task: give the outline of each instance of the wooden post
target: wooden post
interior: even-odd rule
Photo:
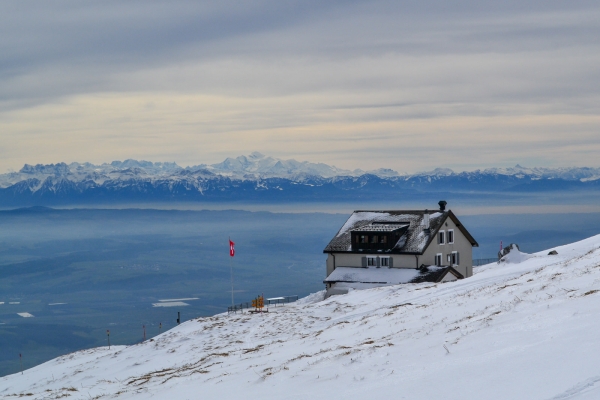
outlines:
[[[23,370],[22,359],[22,355],[21,353],[19,354],[20,360],[21,373],[23,374]]]
[[[161,333],[162,327],[162,323],[159,323],[159,335]]]
[[[109,330],[105,331],[107,332],[107,340],[109,349],[110,351],[110,332]]]
[[[146,336],[145,325],[143,325],[143,341],[147,340],[146,339]]]

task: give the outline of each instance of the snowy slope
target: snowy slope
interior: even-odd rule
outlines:
[[[0,378],[0,396],[10,399],[29,394],[32,399],[53,399],[68,395],[77,398],[239,399],[244,398],[279,399],[337,398],[352,399],[600,399],[600,339],[600,235],[577,243],[556,248],[558,255],[550,256],[543,252],[524,257],[524,261],[482,266],[473,277],[452,283],[396,286],[359,291],[313,303],[309,301],[272,309],[265,315],[221,315],[189,321],[145,343],[127,347],[97,348],[66,355],[19,374]]]

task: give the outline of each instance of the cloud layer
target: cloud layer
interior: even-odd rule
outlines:
[[[596,155],[600,149],[600,79],[596,71],[600,61],[600,5],[590,2],[546,1],[542,3],[449,1],[393,2],[389,1],[275,2],[118,2],[86,3],[65,1],[57,3],[19,1],[0,7],[0,170],[20,167],[23,163],[84,161],[101,162],[130,157],[187,164],[209,163],[255,150],[278,156],[325,162],[349,169],[386,167],[409,172],[441,166],[462,169],[516,164],[557,166],[574,165],[599,166]]]

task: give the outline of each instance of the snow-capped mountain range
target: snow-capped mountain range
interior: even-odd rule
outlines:
[[[365,171],[359,169],[351,171],[324,164],[274,158],[256,152],[246,156],[229,158],[218,164],[181,167],[175,163],[128,160],[97,165],[86,163],[25,165],[20,171],[0,175],[0,206],[41,205],[135,201],[256,200],[284,201],[295,200],[344,200],[349,194],[369,199],[374,196],[397,193],[424,192],[521,191],[525,192],[538,191],[586,189],[597,190],[600,186],[600,168],[526,168],[519,165],[512,168],[497,168],[458,173],[446,168],[438,168],[432,171],[413,174],[401,174],[389,169]]]
[[[37,179],[41,182],[50,177],[57,178],[64,178],[74,182],[92,181],[101,184],[108,180],[128,180],[132,177],[162,179],[167,178],[178,179],[182,176],[192,175],[205,177],[217,175],[234,179],[245,180],[252,180],[270,178],[281,178],[293,180],[300,180],[310,177],[330,178],[341,176],[358,176],[369,174],[382,177],[399,176],[398,172],[388,169],[381,169],[370,171],[365,171],[358,169],[351,171],[320,163],[300,162],[292,159],[284,160],[263,155],[257,152],[253,152],[249,155],[226,159],[220,163],[210,165],[202,164],[183,168],[175,163],[140,161],[135,160],[115,161],[98,165],[87,163],[74,163],[68,164],[62,163],[45,165],[39,164],[34,166],[27,164],[19,171],[0,175],[0,188],[5,188],[28,179]]]
[[[289,305],[269,308],[269,312],[260,314],[241,313],[193,319],[155,337],[135,345],[92,348],[65,355],[20,373],[0,378],[0,395],[4,398],[58,399],[63,397],[101,399],[191,399],[195,398],[220,399],[310,399],[324,397],[351,399],[543,399],[600,399],[600,377],[598,373],[600,293],[600,235],[582,241],[533,254],[520,253],[501,262],[478,267],[473,277],[449,283],[401,285],[354,291],[324,300],[322,291]]]

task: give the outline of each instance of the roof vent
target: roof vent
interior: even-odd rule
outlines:
[[[440,211],[445,211],[447,203],[446,201],[442,200],[438,202],[440,209]]]

